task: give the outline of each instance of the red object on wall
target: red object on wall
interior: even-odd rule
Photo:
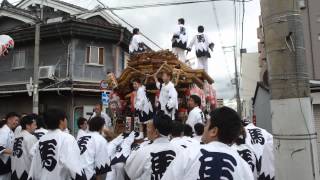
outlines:
[[[256,115],[253,115],[252,120],[253,124],[256,125]]]

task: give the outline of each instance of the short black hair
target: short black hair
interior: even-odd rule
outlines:
[[[218,140],[223,143],[228,144],[232,144],[239,137],[242,125],[241,123],[241,119],[237,112],[234,110],[228,107],[222,107],[214,110],[210,113],[210,124],[209,129],[216,127],[218,128]]]
[[[153,122],[155,129],[157,129],[161,135],[167,136],[171,133],[172,127],[172,120],[169,116],[164,114],[164,113],[161,112],[157,114],[154,119]]]
[[[105,122],[104,118],[97,116],[95,117],[93,117],[89,122],[89,131],[95,132],[96,130],[97,132],[101,130],[105,124]]]
[[[83,117],[79,117],[77,123],[78,128],[81,128],[79,127],[85,123],[86,120],[87,122],[87,119]]]
[[[182,122],[176,120],[172,122],[172,130],[171,135],[174,137],[180,137],[184,131],[184,124],[183,126]]]
[[[185,23],[185,22],[184,18],[179,18],[178,21],[179,23],[184,25]]]
[[[134,28],[133,31],[133,35],[138,34],[139,33],[139,29],[138,28]]]
[[[191,126],[187,124],[185,124],[184,127],[184,136],[191,137],[192,137],[193,131]]]
[[[198,31],[199,33],[203,33],[204,32],[204,28],[201,24],[199,27],[198,25]]]
[[[7,123],[7,120],[12,117],[16,117],[20,118],[20,115],[18,113],[14,112],[9,112],[8,114],[7,112],[5,119]]]
[[[32,123],[36,121],[35,116],[31,115],[28,115],[24,116],[21,120],[20,124],[22,129],[25,130],[27,125],[31,125]]]
[[[190,97],[195,103],[196,104],[200,107],[201,105],[201,98],[199,96],[195,95],[191,95]]]
[[[195,133],[197,136],[201,136],[203,134],[204,130],[204,125],[201,123],[196,123],[194,126]]]
[[[46,125],[44,121],[43,116],[39,115],[41,116],[37,116],[36,121],[37,125],[37,129],[43,128],[46,129]]]
[[[65,112],[59,109],[50,109],[44,113],[44,121],[47,126],[48,129],[53,130],[58,129],[59,127],[60,121],[62,121],[67,117]]]

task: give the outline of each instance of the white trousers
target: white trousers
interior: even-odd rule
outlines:
[[[201,57],[197,58],[198,62],[197,63],[197,69],[204,69],[206,73],[207,72],[208,74],[208,58],[206,57]]]
[[[180,48],[175,47],[173,48],[172,49],[173,54],[175,54],[181,62],[185,63],[186,59],[186,57],[185,50]]]

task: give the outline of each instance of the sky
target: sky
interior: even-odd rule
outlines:
[[[209,58],[209,74],[215,81],[214,86],[217,92],[217,97],[225,99],[233,99],[235,95],[235,87],[231,83],[231,79],[234,78],[234,58],[232,51],[224,52],[223,47],[235,45],[234,16],[234,11],[233,2],[227,1],[217,1],[219,2],[197,3],[197,4],[173,6],[158,7],[128,10],[124,10],[114,11],[121,17],[134,26],[139,28],[141,32],[149,37],[164,49],[170,49],[172,33],[177,23],[177,19],[182,17],[184,18],[190,41],[197,32],[198,25],[203,25],[210,39],[216,44],[210,60]],[[259,0],[255,0],[245,3],[244,39],[243,46],[249,52],[257,52],[257,45],[258,41],[256,33],[259,25],[260,5]],[[128,6],[142,4],[151,4],[161,2],[173,2],[169,0],[100,0],[106,5],[110,7]],[[89,9],[92,9],[98,5],[97,0],[63,0]],[[195,54],[192,52],[188,54],[188,58],[195,60]],[[213,5],[215,8],[217,16],[217,20],[214,15]],[[238,37],[240,40],[240,31],[238,31]],[[218,22],[220,30],[216,27]],[[146,43],[152,47],[156,47],[151,44]],[[14,2],[17,0],[12,0],[9,2]],[[175,0],[174,2],[179,1],[185,0]]]

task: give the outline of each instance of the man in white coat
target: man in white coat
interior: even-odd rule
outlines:
[[[186,124],[190,125],[192,128],[193,133],[195,132],[194,129],[194,125],[198,123],[205,123],[205,117],[203,111],[200,109],[201,105],[201,100],[199,96],[195,95],[191,95],[188,101],[188,105],[191,111],[189,113],[188,118],[186,122]]]
[[[10,155],[12,155],[13,146],[14,142],[14,134],[13,129],[17,127],[19,119],[19,115],[13,112],[7,114],[5,120],[6,122],[0,130],[0,180],[10,180],[11,162]]]
[[[153,113],[153,109],[151,103],[147,97],[146,94],[146,87],[141,84],[141,80],[139,79],[134,79],[133,82],[133,87],[136,92],[135,100],[134,103],[134,107],[139,120],[140,126],[140,132],[138,137],[136,138],[139,139],[143,139],[144,137],[144,131],[147,120],[148,122],[151,118],[152,120]]]
[[[259,164],[259,166],[257,166],[258,175],[258,179],[266,180],[269,179],[275,179],[274,159],[273,146],[273,136],[264,129],[257,127],[252,123],[249,123],[249,124],[245,126],[246,134],[246,136],[245,143],[253,150],[257,157],[257,164]]]
[[[184,25],[185,24],[185,20],[183,18],[179,18],[181,19],[178,19],[178,24],[173,34],[172,41],[172,50],[173,54],[175,54],[181,62],[185,62],[186,60],[186,56],[185,51],[187,48],[188,37],[186,29]]]
[[[74,137],[67,133],[63,132],[67,126],[67,121],[65,112],[57,109],[49,109],[44,115],[44,119],[48,129],[49,130],[47,134],[43,135],[35,146],[35,150],[28,179],[37,180],[55,180],[59,179],[64,180],[85,180],[87,179],[84,171],[83,166],[80,160],[80,150],[76,141]]]
[[[163,176],[162,180],[215,180],[223,179],[234,180],[253,180],[253,175],[249,166],[239,155],[239,154],[230,147],[238,137],[240,133],[241,123],[240,117],[238,115],[234,110],[226,107],[215,109],[210,115],[211,119],[207,121],[202,139],[205,144],[188,148],[176,157],[176,159],[172,162]]]
[[[130,42],[129,49],[129,53],[132,54],[140,53],[145,52],[147,48],[146,47],[145,43],[143,41],[142,37],[138,28],[134,28],[133,30],[133,34],[132,38]]]
[[[204,69],[207,73],[208,71],[208,58],[212,57],[211,56],[209,50],[209,49],[213,50],[214,44],[209,39],[205,33],[204,35],[204,28],[203,26],[199,26],[198,29],[198,34],[194,36],[190,43],[188,47],[188,51],[191,51],[192,47],[195,46],[195,49],[198,62],[196,63],[198,64],[197,68],[200,69]]]
[[[171,128],[172,119],[163,113],[159,113],[154,119],[153,121],[149,121],[147,125],[147,132],[149,140],[153,141],[153,143],[144,146],[137,150],[132,152],[126,162],[125,170],[128,176],[132,180],[140,179],[143,180],[151,179],[154,180],[160,180],[170,164],[181,151],[183,148],[170,143],[168,138]]]
[[[173,83],[171,82],[172,76],[172,74],[168,72],[163,72],[162,74],[162,78],[163,82],[162,84],[159,82],[155,74],[154,79],[156,83],[157,88],[160,89],[160,95],[159,99],[160,105],[160,110],[164,112],[167,115],[173,120],[175,119],[175,113],[177,109],[178,111],[178,95]]]
[[[22,131],[15,137],[13,149],[13,154],[11,157],[11,168],[12,172],[11,177],[12,180],[27,180],[29,171],[30,169],[32,158],[32,148],[37,141],[37,138],[31,133],[34,133],[35,129],[37,128],[35,116],[29,115],[22,117],[20,124],[22,129]]]

